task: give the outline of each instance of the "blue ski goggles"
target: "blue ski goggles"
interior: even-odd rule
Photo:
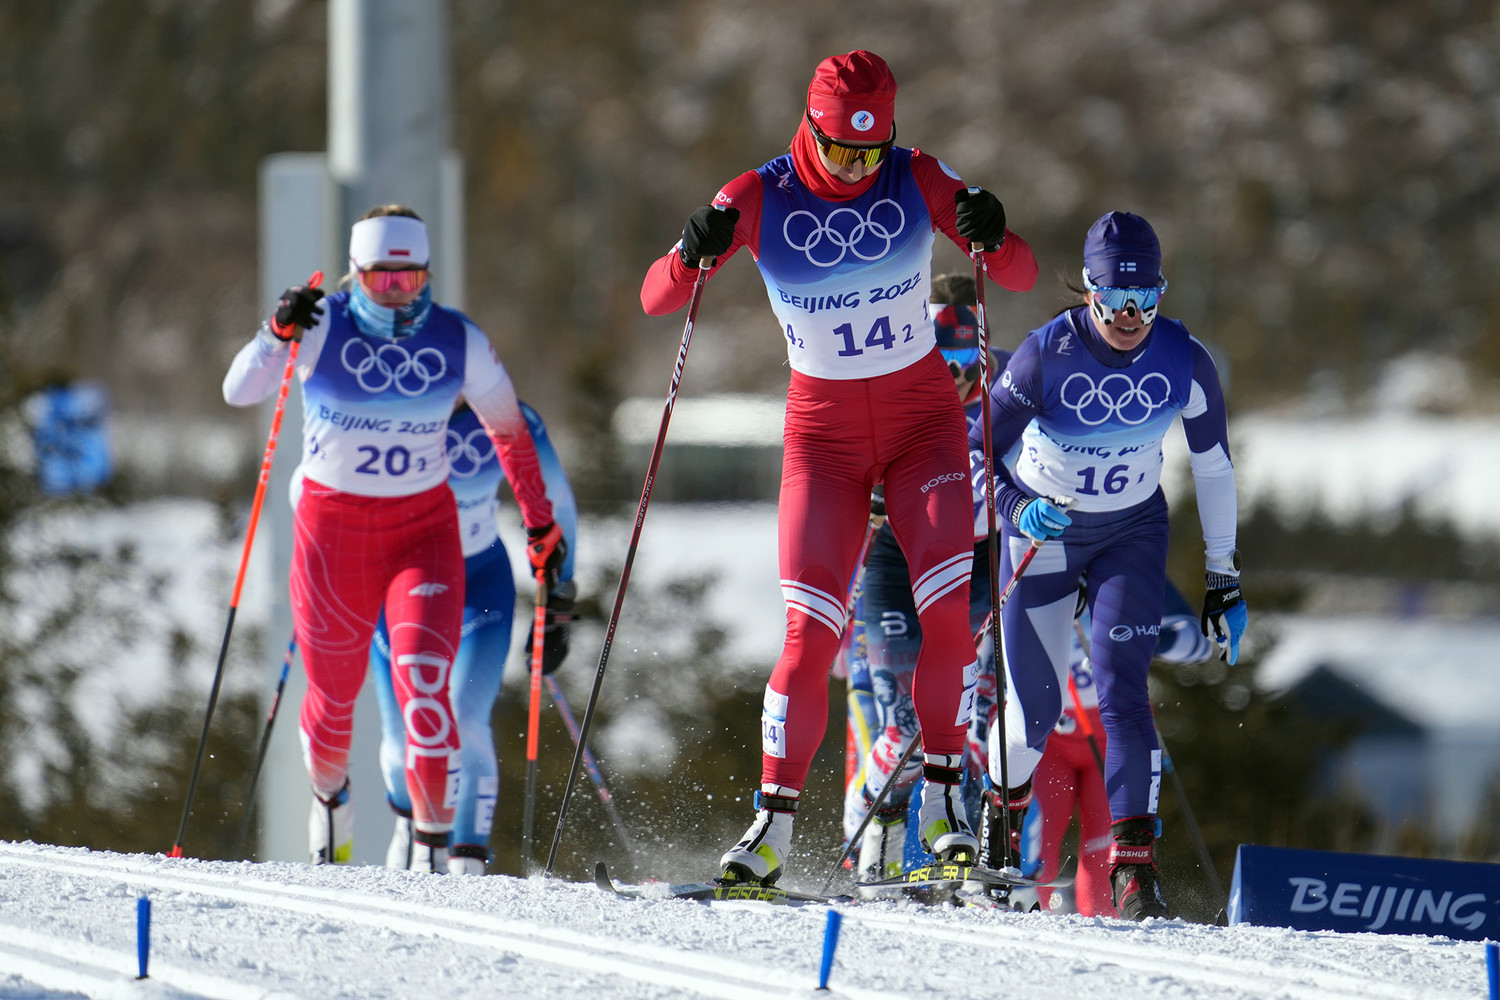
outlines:
[[[1093,293],[1092,308],[1095,315],[1107,325],[1112,324],[1116,312],[1133,309],[1147,326],[1154,322],[1160,299],[1169,286],[1164,275],[1156,286],[1140,287],[1120,287],[1096,285],[1090,280],[1086,268],[1083,277],[1085,288]]]
[[[975,348],[943,349],[941,353],[947,362],[951,373],[956,380],[962,378],[969,383],[977,381],[981,373],[981,361],[979,348]]]

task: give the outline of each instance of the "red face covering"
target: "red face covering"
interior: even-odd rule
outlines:
[[[808,89],[806,112],[813,116],[822,132],[835,140],[860,144],[880,141],[890,136],[894,121],[895,80],[883,58],[864,50],[826,58],[818,67]],[[883,164],[854,184],[848,184],[833,177],[825,168],[816,143],[804,117],[792,142],[791,150],[798,175],[816,195],[832,200],[846,200],[859,196],[872,185]]]

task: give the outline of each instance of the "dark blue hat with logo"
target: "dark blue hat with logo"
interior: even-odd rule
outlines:
[[[1093,285],[1111,287],[1151,287],[1160,283],[1162,254],[1157,236],[1147,220],[1131,213],[1115,211],[1102,216],[1093,223],[1086,237],[1084,251],[1085,278]]]

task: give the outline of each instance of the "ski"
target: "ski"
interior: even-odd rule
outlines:
[[[596,864],[595,883],[601,890],[626,898],[670,898],[709,902],[720,901],[754,901],[780,905],[828,905],[834,902],[833,898],[752,882],[723,883],[719,882],[694,882],[667,886],[664,895],[659,886],[616,884],[610,876],[606,864],[601,861]]]
[[[856,889],[860,897],[868,900],[914,898],[927,902],[949,902],[958,899],[968,900],[982,893],[1019,888],[1062,887],[1073,884],[1073,876],[1061,874],[1052,880],[1039,880],[1009,873],[1015,869],[1003,871],[958,863],[940,862],[923,866],[890,878],[857,884]]]

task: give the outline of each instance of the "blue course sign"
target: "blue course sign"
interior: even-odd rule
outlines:
[[[1443,935],[1455,938],[1500,940],[1500,865],[1241,845],[1238,850],[1228,908],[1229,924],[1243,923],[1308,930]]]

